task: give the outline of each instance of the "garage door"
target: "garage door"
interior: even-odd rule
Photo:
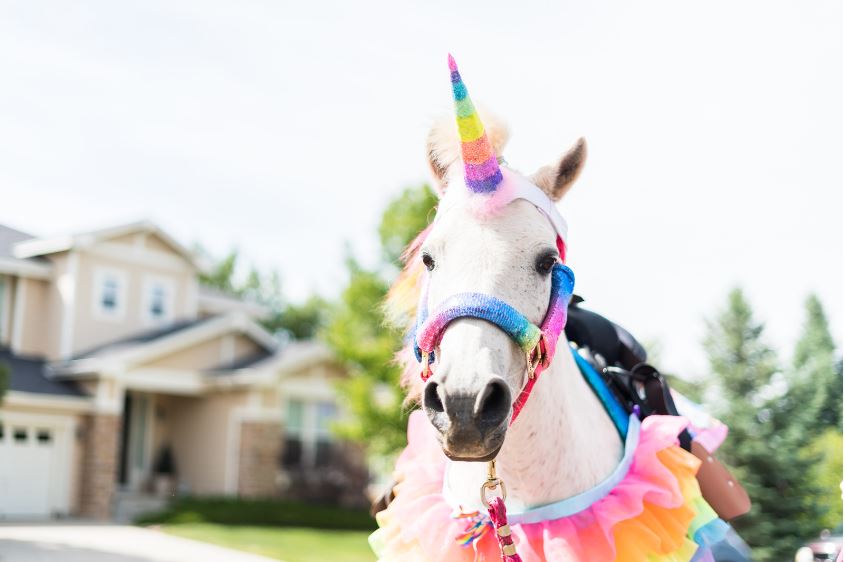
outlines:
[[[64,445],[65,429],[46,420],[42,423],[28,423],[4,416],[0,421],[0,517],[44,517],[56,512],[66,511],[67,505],[67,481],[70,468],[67,449]]]

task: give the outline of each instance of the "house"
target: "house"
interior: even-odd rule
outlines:
[[[361,458],[333,439],[329,428],[341,410],[333,381],[345,375],[326,348],[317,342],[294,342],[283,346],[259,324],[264,308],[199,285],[200,264],[190,251],[154,224],[141,222],[54,238],[39,238],[0,225],[0,360],[11,372],[8,390],[0,407],[0,517],[71,515],[99,518],[112,517],[126,499],[171,494],[262,496],[304,494],[349,488],[348,477],[367,480]],[[363,480],[350,488],[363,489]]]

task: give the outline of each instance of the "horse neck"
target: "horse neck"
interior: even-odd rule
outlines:
[[[519,509],[544,504],[571,497],[598,484],[614,470],[622,456],[622,443],[613,423],[594,393],[582,376],[570,352],[568,343],[562,336],[553,363],[540,377],[518,419],[509,429],[503,446],[496,460],[497,474],[507,485],[509,506]],[[476,505],[479,487],[486,477],[486,463],[451,462],[449,466],[448,480],[451,491],[462,505]]]

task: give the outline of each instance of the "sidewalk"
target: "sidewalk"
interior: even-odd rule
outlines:
[[[47,523],[0,523],[0,562],[279,562],[272,559],[161,533],[155,530],[129,526],[74,522],[64,523],[51,522]]]

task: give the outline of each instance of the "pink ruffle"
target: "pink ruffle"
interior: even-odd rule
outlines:
[[[684,418],[673,416],[649,416],[642,424],[639,443],[628,474],[609,494],[581,512],[561,519],[533,524],[513,525],[512,530],[518,550],[525,560],[551,561],[572,560],[613,560],[616,554],[613,529],[619,522],[635,518],[645,510],[644,502],[666,509],[680,508],[685,501],[677,476],[660,461],[657,452],[677,444],[677,436],[688,424]],[[446,460],[435,437],[433,428],[421,411],[415,411],[410,417],[408,427],[408,446],[397,461],[396,476],[400,483],[396,488],[396,498],[378,518],[387,539],[384,560],[405,550],[418,552],[424,559],[434,561],[499,561],[500,557],[495,539],[489,533],[476,542],[475,548],[459,546],[454,540],[463,530],[465,523],[451,518],[453,511],[441,494]],[[684,529],[663,529],[675,536],[685,536],[687,523],[677,521]],[[696,460],[690,456],[692,475],[697,468]]]

